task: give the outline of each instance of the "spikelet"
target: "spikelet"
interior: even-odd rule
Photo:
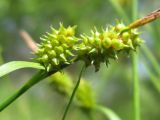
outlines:
[[[78,42],[78,38],[75,37],[75,30],[76,26],[70,27],[70,26],[66,28],[60,22],[60,28],[57,30],[51,27],[51,33],[48,33],[48,32],[41,38],[42,42],[39,47],[36,53],[35,53],[37,57],[35,58],[37,62],[38,62],[45,66],[46,70],[49,71],[52,69],[56,69],[60,67],[65,64],[71,64],[72,58],[73,60],[74,55],[73,50],[74,52],[74,44],[75,46]]]
[[[121,34],[121,31],[125,29],[125,28],[124,24],[120,23],[115,26],[111,26],[108,28],[104,30],[104,28],[100,33],[96,28],[93,30],[91,30],[91,34],[90,36],[84,35],[86,34],[81,35],[81,39],[83,39],[83,41],[79,46],[79,55],[81,55],[81,57],[80,57],[86,64],[88,66],[93,64],[95,67],[95,71],[98,71],[100,67],[100,63],[105,62],[108,67],[109,61],[109,59],[117,59],[117,54],[121,51],[127,52],[127,53],[131,50],[135,50],[137,46],[139,46],[142,41],[139,37],[139,34],[136,29],[127,31]],[[83,47],[83,49],[80,48]]]
[[[36,60],[40,63],[45,66],[48,71],[52,69],[56,69],[60,67],[65,64],[70,64],[78,60],[81,60],[85,62],[86,66],[94,65],[95,67],[95,71],[98,71],[101,63],[105,62],[108,67],[109,59],[117,59],[117,54],[121,51],[129,53],[129,51],[134,50],[136,50],[136,47],[140,45],[143,41],[139,38],[139,34],[136,29],[132,29],[124,32],[122,32],[126,27],[123,23],[119,23],[115,26],[111,26],[107,28],[100,31],[99,31],[95,28],[91,31],[91,35],[89,36],[85,34],[81,34],[79,38],[75,36],[75,32],[76,26],[70,27],[70,26],[66,28],[61,24],[60,23],[60,28],[57,30],[51,27],[51,33],[47,33],[41,38],[42,42],[39,46],[39,48],[35,54],[37,55]]]

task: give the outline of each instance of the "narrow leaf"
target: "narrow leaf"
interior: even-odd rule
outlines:
[[[0,66],[0,77],[5,76],[3,75],[9,74],[9,73],[19,69],[26,68],[32,68],[44,70],[45,68],[38,63],[33,62],[21,61],[14,61],[7,63]]]
[[[97,110],[104,114],[108,119],[109,120],[122,120],[115,112],[108,108],[103,106],[97,105],[96,107],[95,105],[95,110]]]

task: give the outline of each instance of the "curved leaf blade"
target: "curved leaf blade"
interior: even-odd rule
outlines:
[[[101,112],[110,120],[122,120],[115,112],[108,108],[100,105],[97,105],[96,107],[95,105],[95,109]]]
[[[38,63],[33,62],[21,61],[11,61],[13,62],[9,62],[0,66],[0,77],[5,76],[3,75],[9,74],[9,73],[19,69],[26,68],[32,68],[44,70],[45,68],[41,65]]]

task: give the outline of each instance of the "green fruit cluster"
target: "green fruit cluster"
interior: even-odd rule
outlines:
[[[91,30],[91,35],[89,36],[85,34],[81,34],[80,37],[76,37],[75,34],[75,30],[76,26],[70,27],[70,26],[66,28],[61,24],[60,23],[60,28],[57,30],[51,27],[51,33],[47,33],[41,38],[42,42],[39,46],[39,48],[35,54],[37,55],[36,59],[37,61],[45,66],[47,70],[56,69],[60,67],[65,64],[70,64],[78,60],[81,60],[85,62],[86,66],[94,65],[95,66],[95,70],[98,71],[100,67],[100,63],[105,62],[107,66],[109,62],[109,59],[117,59],[117,54],[122,51],[129,53],[130,50],[135,50],[137,46],[139,46],[142,42],[143,41],[139,38],[139,34],[136,29],[132,29],[124,32],[123,30],[127,28],[126,27],[123,23],[119,23],[115,26],[111,26],[105,29],[102,29],[100,33],[96,28],[93,30]]]
[[[75,30],[76,26],[70,27],[70,26],[66,28],[60,23],[60,28],[57,30],[51,27],[51,33],[48,33],[47,31],[46,35],[45,35],[40,38],[42,41],[42,43],[38,45],[38,49],[36,53],[35,53],[37,57],[34,59],[37,61],[43,65],[44,65],[47,71],[51,70],[52,69],[56,69],[61,67],[61,65],[66,64],[71,64],[75,56],[73,52],[75,51],[74,49],[75,45],[78,43],[78,38],[75,37]]]
[[[116,59],[118,58],[117,55],[120,51],[123,51],[129,53],[130,50],[135,50],[137,46],[139,46],[142,41],[139,37],[139,34],[136,29],[127,31],[126,32],[122,32],[126,27],[124,24],[120,23],[115,26],[111,26],[105,29],[105,31],[103,28],[101,32],[97,31],[97,29],[91,30],[91,35],[89,36],[85,35],[81,35],[82,42],[80,46],[79,44],[79,50],[77,50],[81,53],[78,55],[81,55],[81,59],[85,61],[86,65],[88,66],[93,64],[95,66],[95,70],[98,71],[100,67],[100,63],[105,62],[108,67],[109,61],[109,59]],[[81,54],[82,52],[82,56]]]

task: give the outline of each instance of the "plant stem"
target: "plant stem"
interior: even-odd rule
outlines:
[[[133,4],[132,2],[132,19],[134,22],[136,18],[137,20],[138,7],[138,0],[132,0]]]
[[[133,74],[132,72],[133,76],[133,100],[134,114],[134,120],[140,120],[140,102],[139,87],[138,72],[138,66],[137,57],[136,53],[132,53],[132,66],[133,70],[132,68]]]
[[[137,62],[138,58],[138,54],[137,56],[136,53],[132,53],[132,70],[133,74],[132,72],[133,76],[133,105],[134,109],[133,107],[134,111],[134,120],[140,120],[140,97],[139,86],[138,71],[138,60]],[[133,22],[137,17],[138,9],[138,0],[132,0],[133,4],[132,2],[132,18]]]
[[[68,103],[63,115],[62,120],[65,120],[67,114],[69,109],[74,97],[80,83],[81,78],[82,74],[86,67],[84,64],[80,72],[77,83],[76,84],[75,88],[74,88],[70,98],[69,103]]]
[[[40,71],[34,76],[25,84],[16,92],[5,101],[4,102],[0,104],[0,112],[6,108],[8,106],[20,96],[24,93],[31,87],[35,84],[39,82],[41,80],[46,77],[47,74],[43,71]]]
[[[7,99],[3,102],[0,104],[0,112],[3,110],[18,98],[23,94],[29,89],[36,84],[45,78],[51,75],[52,74],[53,74],[62,69],[68,66],[67,64],[62,66],[61,67],[61,68],[56,70],[56,69],[52,71],[48,72],[47,72],[44,70],[39,71],[37,74],[36,74],[28,81],[17,91]]]

